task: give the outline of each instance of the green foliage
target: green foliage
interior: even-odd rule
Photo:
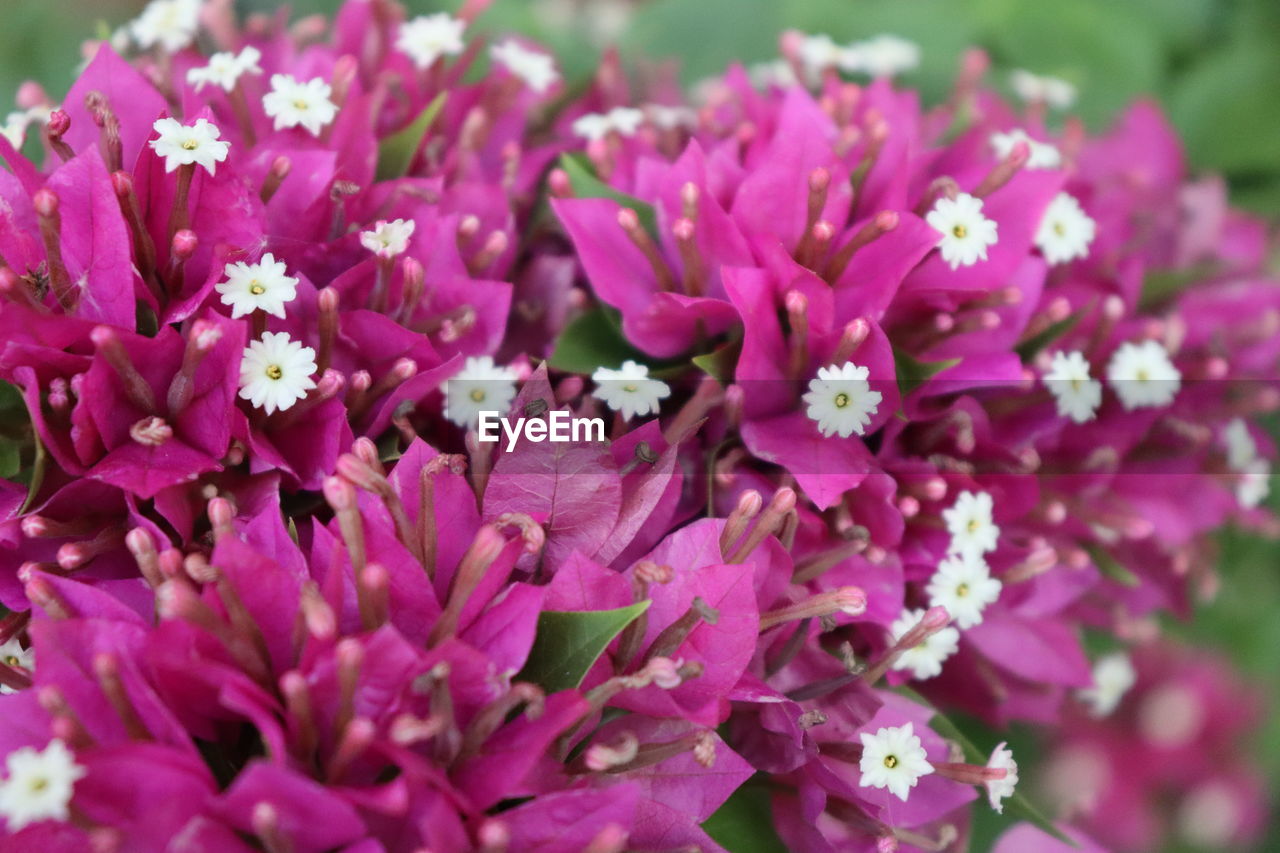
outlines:
[[[578,686],[592,665],[613,639],[651,605],[647,600],[625,607],[611,610],[574,612],[546,611],[540,613],[536,637],[527,662],[517,679],[536,683],[549,693]]]
[[[768,789],[749,781],[728,798],[722,806],[703,823],[703,829],[721,846],[736,853],[787,853],[787,848],[778,836],[774,828]]]
[[[930,378],[959,363],[962,359],[956,358],[933,362],[923,362],[916,359],[904,351],[894,348],[894,355],[897,380],[900,394],[905,396],[916,389]]]
[[[382,141],[380,146],[377,167],[377,177],[380,181],[403,176],[407,173],[416,155],[421,149],[426,136],[444,104],[446,95],[442,92],[419,114],[411,124],[397,133]]]
[[[647,203],[618,191],[607,185],[597,177],[588,159],[582,154],[567,154],[561,157],[560,165],[567,175],[577,197],[588,198],[608,198],[635,212],[642,226],[651,234],[656,234],[656,215],[653,207]]]

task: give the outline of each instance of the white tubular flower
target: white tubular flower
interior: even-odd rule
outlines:
[[[289,334],[265,332],[260,340],[253,341],[245,348],[240,368],[239,396],[269,414],[289,409],[298,401],[305,398],[308,391],[316,387],[313,377],[317,369],[314,350],[290,339]]]
[[[1077,690],[1077,697],[1088,706],[1092,715],[1099,718],[1107,716],[1114,711],[1124,696],[1136,682],[1136,674],[1129,656],[1121,651],[1103,656],[1096,661],[1093,670],[1093,686]]]
[[[543,94],[561,78],[551,57],[546,54],[528,49],[512,38],[491,47],[490,53],[492,60],[500,64],[510,73],[519,78],[532,90],[538,94]]]
[[[935,772],[919,739],[914,733],[912,722],[900,727],[883,727],[873,734],[861,733],[860,737],[863,747],[863,752],[859,766],[861,773],[859,784],[863,787],[886,788],[905,803],[911,791],[921,777]]]
[[[1056,108],[1065,109],[1071,106],[1076,98],[1076,88],[1068,82],[1054,77],[1037,75],[1025,70],[1018,69],[1012,72],[1010,76],[1011,86],[1019,98],[1028,103],[1043,103]]]
[[[934,677],[941,673],[944,661],[957,651],[960,635],[956,628],[947,626],[929,635],[923,642],[902,652],[892,664],[892,669],[899,671],[909,671],[913,679],[922,680]],[[927,611],[921,609],[906,609],[890,626],[891,642],[895,644],[922,621]]]
[[[241,76],[246,74],[257,75],[263,72],[258,63],[262,54],[256,47],[247,46],[237,54],[226,52],[215,53],[210,57],[207,65],[190,69],[187,74],[187,82],[200,92],[206,85],[214,85],[228,92],[235,90]]]
[[[948,553],[973,554],[982,555],[997,548],[999,528],[993,521],[993,500],[990,493],[962,491],[951,508],[944,510],[942,514],[951,538]]]
[[[1161,407],[1171,403],[1180,389],[1181,373],[1171,361],[1165,348],[1157,341],[1148,339],[1138,343],[1127,342],[1121,345],[1112,356],[1107,367],[1107,379],[1110,386],[1120,399],[1126,410],[1147,407]]]
[[[1057,195],[1046,209],[1036,234],[1035,243],[1050,264],[1061,264],[1088,257],[1089,247],[1095,238],[1097,229],[1095,221],[1086,214],[1073,196],[1063,192]]]
[[[1045,386],[1055,398],[1058,415],[1069,418],[1076,423],[1083,423],[1093,419],[1101,402],[1102,392],[1102,383],[1090,377],[1090,365],[1080,351],[1065,352],[1059,351],[1054,353],[1049,370],[1043,375],[1042,380]]]
[[[648,367],[627,359],[618,370],[602,367],[597,368],[591,377],[597,386],[593,396],[604,402],[611,410],[621,412],[623,419],[628,421],[635,416],[656,415],[659,411],[659,402],[671,395],[670,387],[664,382],[648,377]]]
[[[406,252],[417,224],[412,220],[397,219],[392,221],[378,220],[373,229],[361,233],[360,238],[362,246],[380,257],[387,258],[395,257]]]
[[[46,820],[66,821],[69,817],[69,804],[72,798],[75,783],[86,775],[86,769],[76,763],[74,755],[61,740],[54,738],[41,752],[29,746],[12,751],[6,758],[7,777],[0,785],[0,813],[5,819],[9,832],[15,832],[30,824]]]
[[[998,813],[1003,813],[1003,800],[1013,795],[1019,780],[1018,773],[1018,766],[1005,742],[1001,742],[994,749],[986,766],[990,769],[1005,770],[1007,775],[1002,779],[989,780],[984,783],[991,808]]]
[[[137,19],[130,24],[130,31],[135,42],[144,50],[158,46],[171,53],[181,50],[192,42],[199,27],[199,17],[202,5],[201,0],[152,0]]]
[[[1003,583],[991,576],[989,566],[981,555],[969,552],[949,555],[942,561],[926,587],[930,605],[945,607],[959,629],[967,629],[982,623],[984,609],[998,599]]]
[[[865,40],[852,43],[840,52],[840,64],[842,69],[849,72],[864,73],[876,78],[892,77],[917,68],[921,57],[920,46],[914,42],[890,34],[884,34]]]
[[[474,427],[481,411],[494,411],[505,416],[516,394],[516,373],[509,367],[498,367],[490,356],[468,357],[461,371],[446,382],[445,417],[462,428]]]
[[[34,649],[24,649],[17,637],[12,637],[0,646],[0,661],[10,667],[31,672],[34,668]],[[0,683],[0,694],[8,694],[16,692],[13,688]]]
[[[333,121],[337,114],[337,106],[330,99],[332,88],[321,78],[312,78],[304,84],[288,74],[273,74],[271,80],[272,91],[263,97],[263,105],[266,115],[274,119],[274,129],[281,130],[300,126],[317,137],[325,127]]]
[[[425,70],[435,63],[442,56],[460,54],[464,48],[463,33],[467,23],[443,12],[414,18],[401,25],[395,46],[411,59],[418,69]]]
[[[882,400],[881,392],[871,390],[868,382],[869,368],[846,362],[842,364],[819,368],[817,377],[809,382],[809,391],[801,397],[807,405],[807,416],[816,422],[822,435],[828,437],[835,435],[846,438],[853,434],[863,435]]]
[[[203,118],[197,119],[193,125],[184,125],[172,118],[160,118],[153,123],[153,129],[159,134],[158,138],[150,141],[150,145],[158,155],[165,159],[166,172],[173,172],[181,166],[196,164],[202,166],[212,175],[216,173],[216,164],[227,160],[230,144],[220,139],[220,129]]]
[[[1033,139],[1023,129],[1015,129],[1008,132],[996,132],[990,138],[990,142],[996,156],[1002,160],[1008,157],[1019,142],[1027,143],[1029,150],[1029,157],[1026,163],[1026,168],[1036,170],[1060,168],[1062,161],[1061,153],[1054,145]]]
[[[285,263],[276,260],[273,254],[267,253],[256,263],[235,262],[227,264],[224,269],[225,280],[215,285],[223,304],[231,308],[233,319],[250,314],[255,310],[261,310],[280,318],[286,318],[285,305],[296,298],[298,279],[288,275]]]
[[[983,201],[969,194],[961,193],[954,200],[946,197],[939,198],[926,217],[927,224],[943,235],[938,245],[943,259],[955,270],[961,266],[968,266],[987,259],[987,249],[997,243],[997,223],[982,215]]]

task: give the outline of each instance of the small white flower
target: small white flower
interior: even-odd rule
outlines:
[[[434,64],[436,60],[445,55],[457,55],[464,49],[463,34],[466,25],[465,21],[452,17],[445,12],[417,17],[401,25],[396,44],[397,48],[411,59],[417,68],[424,70]]]
[[[1010,80],[1014,92],[1025,102],[1040,102],[1056,108],[1064,109],[1070,107],[1076,99],[1076,88],[1069,82],[1049,76],[1040,76],[1019,68],[1011,73]]]
[[[961,193],[954,200],[946,197],[939,198],[926,217],[927,224],[943,235],[938,245],[943,258],[954,270],[961,266],[968,266],[987,259],[987,248],[997,243],[997,223],[982,215],[983,201],[969,194]]]
[[[1003,813],[1003,800],[1013,795],[1019,780],[1018,773],[1018,766],[1005,742],[1001,742],[994,749],[986,766],[990,769],[1002,769],[1007,772],[1003,779],[985,781],[989,802],[993,810],[999,813]]]
[[[4,123],[0,128],[0,132],[15,150],[20,150],[25,142],[27,130],[31,122],[26,111],[16,111],[8,114]]]
[[[663,129],[674,129],[694,125],[697,120],[697,113],[689,107],[658,104],[650,104],[645,107],[645,112],[650,122],[656,127]]]
[[[284,411],[306,396],[306,392],[316,387],[313,377],[317,369],[314,350],[290,339],[287,333],[265,332],[260,340],[253,341],[245,348],[240,368],[240,397],[251,402],[253,406],[264,409],[269,416],[277,410]]]
[[[187,74],[187,82],[200,92],[206,85],[215,85],[230,93],[235,89],[241,76],[248,74],[257,75],[263,72],[258,63],[262,54],[256,47],[246,46],[237,54],[226,52],[215,53],[210,57],[207,65],[190,69]]]
[[[919,739],[914,733],[912,722],[900,727],[884,727],[872,734],[860,733],[863,750],[859,766],[861,773],[859,784],[863,787],[886,788],[905,803],[911,790],[921,777],[935,772]]]
[[[490,54],[493,60],[505,67],[507,71],[519,78],[532,90],[538,94],[543,94],[561,78],[552,59],[548,54],[527,49],[512,38],[491,47]]]
[[[626,107],[617,107],[604,114],[590,113],[582,115],[571,124],[574,134],[591,142],[602,140],[612,132],[624,137],[634,136],[644,119],[644,112],[638,109]]]
[[[1145,407],[1160,407],[1171,403],[1180,389],[1181,374],[1171,361],[1165,348],[1157,341],[1148,339],[1136,344],[1129,342],[1122,344],[1111,357],[1107,367],[1107,380],[1112,389],[1119,397],[1126,410]]]
[[[1243,418],[1234,418],[1223,431],[1223,440],[1227,450],[1227,461],[1229,468],[1237,474],[1236,487],[1237,499],[1242,506],[1249,509],[1256,508],[1270,493],[1271,462],[1259,455],[1257,443]]]
[[[372,230],[363,231],[360,236],[362,246],[380,257],[388,258],[395,257],[405,252],[416,227],[416,223],[412,220],[397,219],[392,221],[378,220]]]
[[[799,43],[798,56],[806,74],[812,82],[817,82],[825,70],[840,63],[843,50],[831,37],[825,34],[804,35]]]
[[[1036,170],[1060,168],[1062,161],[1061,153],[1054,145],[1033,139],[1023,129],[1015,129],[1008,132],[996,132],[990,138],[990,143],[997,157],[1002,160],[1009,157],[1018,142],[1026,142],[1029,148],[1029,157],[1026,163],[1026,169]]]
[[[962,491],[951,508],[944,510],[942,514],[951,538],[948,553],[972,554],[981,555],[993,550],[997,547],[999,528],[993,521],[993,500],[990,493]]]
[[[1057,195],[1046,209],[1036,234],[1035,243],[1050,264],[1061,264],[1088,257],[1089,247],[1096,235],[1096,222],[1084,212],[1079,203],[1073,196],[1063,192]]]
[[[756,63],[748,67],[747,72],[752,85],[760,89],[766,89],[772,87],[788,88],[795,85],[799,82],[791,64],[784,60],[774,60],[768,62]],[[721,82],[717,80],[704,81],[712,88],[718,87]]]
[[[911,41],[893,35],[883,34],[866,40],[852,43],[841,51],[840,64],[844,71],[864,73],[876,78],[891,77],[918,68],[921,52],[919,45]]]
[[[173,172],[181,166],[196,164],[202,166],[212,175],[216,173],[216,163],[227,160],[230,144],[220,139],[220,129],[203,118],[197,119],[193,125],[184,125],[172,118],[157,119],[153,124],[153,129],[160,135],[149,143],[156,153],[165,159],[166,172]]]
[[[1093,670],[1093,686],[1077,690],[1077,697],[1089,707],[1093,717],[1105,717],[1115,710],[1123,697],[1136,682],[1136,674],[1129,656],[1121,651],[1103,656],[1096,661]]]
[[[17,637],[12,637],[0,646],[0,661],[10,667],[22,669],[31,672],[34,668],[34,648],[24,649]],[[0,694],[7,694],[17,692],[12,688],[0,683]]]
[[[984,608],[998,600],[1002,587],[1001,581],[991,576],[990,569],[985,560],[980,554],[970,552],[948,555],[940,564],[926,587],[930,605],[945,607],[959,629],[967,629],[982,623]]]
[[[1055,398],[1058,415],[1071,418],[1075,423],[1083,423],[1093,419],[1101,402],[1102,390],[1101,382],[1090,377],[1090,365],[1080,351],[1065,352],[1059,351],[1054,353],[1049,370],[1044,375],[1042,380],[1045,386]]]
[[[225,280],[214,286],[221,295],[221,302],[232,309],[232,319],[250,314],[255,310],[261,310],[280,318],[286,317],[285,305],[296,298],[298,279],[287,275],[287,268],[284,262],[276,260],[273,254],[267,253],[256,263],[235,262],[227,264],[224,269]]]
[[[313,135],[318,136],[324,127],[333,121],[337,114],[337,106],[330,99],[332,88],[321,78],[313,78],[303,84],[288,74],[272,74],[271,81],[272,91],[263,97],[263,105],[266,115],[274,119],[274,129],[281,130],[301,126]]]
[[[894,670],[911,672],[912,678],[919,680],[929,679],[941,673],[943,662],[957,651],[960,637],[959,631],[954,627],[946,626],[928,636],[923,642],[902,652],[892,664]],[[924,618],[926,611],[919,609],[906,609],[890,626],[891,642],[896,644]]]
[[[54,738],[41,752],[29,746],[12,751],[6,758],[7,777],[0,785],[0,813],[5,819],[9,832],[15,832],[32,823],[47,820],[67,821],[69,817],[69,806],[75,783],[86,775],[86,770],[76,762],[73,754],[60,739]]]
[[[157,45],[171,53],[182,49],[191,43],[199,27],[201,0],[152,0],[137,19],[130,26],[131,34],[140,48],[149,49]]]
[[[637,415],[643,416],[658,413],[660,400],[666,399],[670,394],[670,387],[662,381],[648,378],[648,367],[627,359],[618,370],[602,367],[597,368],[591,377],[597,386],[594,396],[604,402],[612,410],[621,412],[624,420],[628,420]]]
[[[466,428],[475,427],[480,411],[497,411],[501,416],[507,413],[516,394],[516,373],[509,367],[498,367],[490,356],[468,357],[462,370],[446,381],[445,417],[460,427]]]
[[[1238,417],[1230,421],[1223,432],[1223,440],[1227,450],[1229,467],[1236,471],[1246,470],[1258,457],[1258,450],[1256,442],[1245,420]]]
[[[1267,497],[1270,491],[1271,463],[1267,459],[1259,458],[1254,460],[1240,472],[1236,484],[1236,495],[1240,504],[1247,509],[1253,509],[1260,505]]]
[[[828,437],[837,434],[844,439],[853,434],[863,435],[882,400],[881,392],[871,390],[867,379],[870,369],[846,361],[842,366],[833,365],[819,368],[817,377],[809,382],[809,391],[801,398],[808,404],[807,416],[816,422],[822,435]]]

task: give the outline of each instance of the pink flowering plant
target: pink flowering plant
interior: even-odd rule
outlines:
[[[935,104],[893,79],[915,66],[918,48],[892,36],[846,46],[788,31],[772,66],[728,69],[689,96],[663,73],[631,80],[613,54],[580,86],[536,43],[479,29],[484,0],[416,18],[393,0],[347,0],[334,18],[236,17],[229,1],[155,0],[114,39],[87,44],[85,64],[64,96],[23,87],[24,126],[0,137],[0,405],[8,479],[0,480],[0,848],[17,850],[518,853],[702,850],[947,851],[967,849],[978,812],[1008,825],[999,850],[1152,849],[1177,825],[1197,843],[1237,848],[1257,838],[1265,806],[1257,772],[1237,744],[1259,718],[1225,667],[1155,638],[1158,615],[1185,616],[1218,586],[1213,533],[1230,524],[1274,534],[1266,505],[1274,449],[1258,418],[1279,408],[1280,286],[1265,273],[1266,227],[1228,206],[1221,183],[1191,177],[1177,138],[1154,103],[1137,102],[1100,136],[1069,115],[1070,85],[1020,71],[1013,103],[990,88],[986,54],[965,52],[950,95]],[[1030,726],[1053,746],[1033,788],[1020,734]]]

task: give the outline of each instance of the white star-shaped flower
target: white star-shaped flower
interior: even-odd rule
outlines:
[[[9,832],[15,832],[32,823],[47,820],[67,821],[69,817],[69,804],[72,798],[75,783],[86,775],[86,769],[76,763],[74,755],[61,740],[54,738],[41,752],[29,746],[11,751],[6,758],[7,777],[0,785],[0,813],[5,819]]]
[[[997,223],[982,214],[983,200],[962,192],[954,200],[946,197],[939,198],[926,217],[927,224],[941,233],[942,237],[938,244],[942,257],[954,270],[961,266],[968,266],[987,259],[987,248],[997,243]]]
[[[457,55],[464,49],[463,34],[467,23],[444,12],[416,17],[401,25],[396,44],[397,48],[411,59],[417,68],[424,70],[434,64],[436,60],[445,55]]]
[[[1136,673],[1128,655],[1121,651],[1103,656],[1096,661],[1093,670],[1093,686],[1077,690],[1077,697],[1089,707],[1093,717],[1105,717],[1115,710],[1124,696],[1136,682]]]
[[[602,367],[597,368],[591,377],[597,386],[594,395],[614,411],[620,411],[624,420],[628,420],[637,415],[642,416],[659,413],[659,402],[671,395],[670,387],[664,382],[648,377],[648,367],[627,359],[618,370]]]
[[[658,104],[650,104],[645,107],[645,111],[651,123],[655,126],[662,129],[672,129],[694,125],[697,120],[697,113],[689,107]]]
[[[1241,418],[1234,418],[1223,431],[1223,439],[1227,452],[1228,467],[1237,474],[1236,485],[1237,499],[1242,506],[1249,509],[1256,508],[1270,493],[1271,462],[1259,455],[1257,443],[1246,422]]]
[[[1107,379],[1110,386],[1120,399],[1126,410],[1132,410],[1136,408],[1165,406],[1171,403],[1180,389],[1181,375],[1170,359],[1167,351],[1158,341],[1148,339],[1138,343],[1127,342],[1121,345],[1112,356],[1107,367]]]
[[[1076,99],[1076,88],[1068,82],[1054,77],[1037,75],[1025,70],[1018,69],[1012,72],[1010,76],[1011,85],[1014,91],[1023,101],[1044,103],[1055,108],[1064,109],[1070,107]]]
[[[788,88],[795,85],[799,82],[795,74],[795,70],[789,62],[782,59],[752,64],[747,70],[748,76],[753,86],[760,89],[765,89],[772,87]],[[719,81],[706,81],[711,84],[718,84]]]
[[[993,810],[999,813],[1003,813],[1003,800],[1013,795],[1019,780],[1018,773],[1018,766],[1005,742],[1001,742],[994,749],[986,766],[991,769],[1002,769],[1006,771],[1004,779],[989,780],[984,783],[987,791],[989,802]]]
[[[1089,247],[1096,235],[1096,222],[1084,212],[1079,203],[1072,195],[1062,192],[1055,197],[1046,209],[1036,233],[1035,243],[1050,264],[1061,264],[1088,257]]]
[[[416,227],[416,223],[412,220],[397,219],[392,221],[378,220],[372,230],[363,231],[360,236],[362,246],[380,257],[388,258],[395,257],[405,252]]]
[[[1002,588],[1001,582],[991,576],[990,569],[985,560],[980,554],[969,552],[948,555],[940,564],[926,587],[930,605],[945,607],[959,629],[967,629],[982,623],[984,609],[998,599]]]
[[[1000,530],[993,520],[993,498],[988,492],[973,493],[966,490],[960,493],[952,507],[943,511],[942,515],[951,539],[947,553],[974,554],[981,555],[996,549]]]
[[[864,73],[876,78],[891,77],[918,68],[921,56],[919,44],[893,35],[883,34],[869,39],[852,43],[841,51],[840,62],[842,69],[849,72]]]
[[[1260,505],[1268,496],[1270,492],[1271,463],[1262,457],[1254,460],[1239,472],[1236,484],[1236,495],[1240,504],[1247,509],[1253,509]]]
[[[193,125],[184,125],[172,118],[165,117],[155,121],[152,128],[160,135],[149,143],[156,153],[165,159],[166,172],[173,172],[181,166],[196,164],[202,166],[212,175],[216,173],[216,164],[227,160],[230,144],[220,139],[220,129],[203,118],[197,119]]]
[[[921,777],[933,773],[934,768],[927,759],[927,755],[918,736],[914,734],[913,724],[909,722],[901,727],[882,727],[873,734],[860,733],[863,750],[859,766],[861,773],[859,784],[863,787],[886,788],[905,803],[911,790]]]
[[[187,74],[187,82],[200,92],[206,85],[214,85],[228,92],[234,91],[242,75],[249,74],[255,75],[263,73],[258,63],[262,54],[256,47],[246,46],[237,54],[229,52],[221,52],[213,54],[205,66],[190,69]]]
[[[844,51],[831,37],[825,34],[803,35],[798,47],[798,56],[806,74],[813,83],[820,79],[823,71],[839,64]]]
[[[868,382],[869,368],[846,362],[842,364],[819,368],[817,377],[810,381],[807,392],[801,397],[807,405],[807,416],[816,422],[822,435],[828,437],[837,434],[844,439],[853,434],[863,435],[882,400],[881,392],[871,390]]]
[[[1035,170],[1060,168],[1062,161],[1061,153],[1054,145],[1033,139],[1023,129],[1014,129],[1007,132],[996,132],[990,138],[990,143],[997,157],[1002,160],[1008,157],[1019,142],[1026,142],[1029,148],[1029,157],[1026,163],[1026,168]]]
[[[280,318],[286,318],[285,305],[296,298],[298,279],[287,274],[286,263],[276,260],[273,254],[267,253],[256,263],[235,262],[227,264],[224,269],[226,280],[214,285],[223,303],[231,308],[233,319],[250,314],[255,310],[261,310]]]
[[[1102,383],[1090,377],[1090,365],[1080,351],[1065,352],[1059,351],[1053,354],[1049,370],[1043,376],[1042,380],[1045,386],[1055,398],[1058,415],[1069,418],[1076,423],[1084,423],[1094,418],[1102,396]]]
[[[507,71],[519,78],[532,90],[538,94],[543,94],[559,80],[560,76],[551,57],[546,54],[528,49],[512,38],[491,47],[490,54],[492,59],[503,66]]]
[[[17,637],[13,637],[0,645],[0,661],[10,667],[21,669],[29,672],[34,669],[34,648],[24,649]],[[0,683],[0,694],[7,694],[16,692],[13,688]]]
[[[287,333],[265,332],[260,340],[253,341],[245,348],[240,367],[239,396],[270,414],[289,409],[298,401],[305,398],[308,391],[316,387],[313,377],[317,369],[314,350],[290,339]]]
[[[892,664],[894,670],[910,672],[913,679],[922,680],[934,677],[941,673],[944,661],[957,651],[960,637],[959,631],[954,627],[946,626],[931,634],[921,643],[902,652]],[[890,626],[891,643],[896,643],[921,622],[927,612],[922,609],[906,609]]]
[[[321,78],[313,78],[304,83],[287,74],[272,74],[271,81],[272,91],[263,96],[263,105],[266,115],[274,119],[274,129],[281,130],[300,126],[317,137],[325,127],[333,121],[337,114],[337,106],[330,99],[332,88]]]
[[[1230,468],[1237,471],[1245,470],[1258,456],[1257,444],[1245,420],[1238,417],[1230,421],[1223,431],[1223,441],[1227,450],[1227,460]]]
[[[181,50],[192,42],[199,27],[201,0],[151,0],[140,16],[131,23],[130,31],[135,42],[143,49],[149,49],[157,45],[171,53]]]
[[[516,394],[516,373],[509,367],[498,367],[490,356],[467,357],[462,370],[446,381],[445,417],[459,426],[465,428],[474,427],[481,411],[497,411],[501,416],[507,413]]]

